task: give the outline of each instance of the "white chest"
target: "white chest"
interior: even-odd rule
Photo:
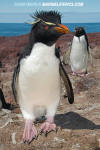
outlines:
[[[31,53],[30,56],[29,56],[21,61],[20,67],[19,80],[20,94],[19,99],[23,99],[23,102],[21,100],[20,104],[21,106],[24,102],[25,108],[28,104],[30,105],[29,108],[35,106],[42,105],[46,107],[50,105],[51,102],[55,100],[56,101],[58,102],[60,98],[60,84],[59,65],[59,60],[56,58],[55,53],[55,45],[54,45],[50,47],[45,45],[41,43],[37,43],[33,48]],[[27,102],[28,99],[28,103]]]
[[[85,37],[86,36],[82,36],[79,38],[75,36],[74,36],[73,40],[72,45],[70,56],[70,60],[71,66],[73,69],[71,70],[79,70],[84,68],[86,71],[88,59],[87,44]]]
[[[46,88],[48,83],[51,86],[53,82],[55,84],[59,79],[59,60],[56,58],[55,53],[55,45],[54,45],[50,47],[45,45],[41,43],[36,43],[38,44],[35,44],[30,55],[28,57],[21,61],[20,70],[20,77],[21,81],[24,85],[28,85],[32,87],[33,89],[33,85],[35,89],[39,87],[39,88],[43,86],[43,84]]]
[[[57,64],[58,66],[59,62],[55,55],[55,43],[54,45],[50,47],[45,45],[41,43],[36,43],[38,44],[35,44],[30,55],[31,56],[29,56],[23,60],[22,60],[21,64],[21,68],[25,73],[30,74],[30,73],[32,74],[40,72],[38,73],[42,72],[41,73],[48,70],[48,71],[55,68]]]
[[[84,36],[83,36],[79,38],[75,36],[74,36],[72,44],[71,55],[71,56],[75,57],[79,57],[79,58],[84,55],[86,54],[87,50],[87,44]]]

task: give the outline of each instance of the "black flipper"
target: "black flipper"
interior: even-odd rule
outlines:
[[[15,101],[17,102],[17,93],[18,95],[17,91],[18,87],[17,89],[18,83],[18,79],[20,67],[20,65],[18,64],[15,69],[14,71],[12,83],[12,89]]]
[[[70,80],[61,62],[60,63],[60,73],[62,78],[64,82],[64,84],[66,88],[68,99],[68,100],[71,105],[74,101],[74,95],[72,85]]]
[[[87,45],[87,50],[89,55],[89,44],[87,34],[85,32],[85,37]]]
[[[59,57],[60,63],[60,68],[59,66],[60,72],[60,74],[64,82],[66,89],[69,103],[72,104],[74,101],[74,95],[72,85],[70,80],[64,68],[60,59],[60,48],[56,48],[55,50],[55,54],[58,59]]]
[[[17,92],[18,88],[17,85],[18,87],[18,80],[20,69],[20,62],[21,60],[29,55],[30,55],[32,48],[32,44],[29,45],[29,43],[25,48],[21,50],[22,51],[18,53],[17,56],[19,56],[18,63],[14,70],[12,84],[12,89],[15,101],[17,102],[18,90]],[[32,40],[31,38],[30,41]],[[31,41],[30,43],[32,43]]]

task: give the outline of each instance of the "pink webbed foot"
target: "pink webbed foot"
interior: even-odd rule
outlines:
[[[37,131],[35,126],[34,125],[34,124],[32,120],[26,120],[24,131],[23,136],[23,142],[29,144],[32,140],[37,138]]]
[[[75,76],[79,76],[84,75],[76,72],[72,72],[71,75]]]
[[[49,118],[42,124],[40,134],[44,133],[47,137],[47,135],[48,133],[52,131],[56,131],[56,125],[53,120],[53,118],[49,117],[51,118]]]
[[[93,76],[93,72],[90,72],[86,74],[86,77],[91,77],[92,74]]]
[[[82,77],[86,77],[86,74],[84,73],[80,73],[78,74],[77,75],[77,76]]]
[[[78,76],[83,77],[89,77],[94,73],[92,72],[88,73],[81,73],[77,74]]]
[[[75,76],[76,74],[77,73],[74,72],[70,73],[71,75]]]
[[[86,75],[86,73],[82,73],[74,72],[71,74],[74,76],[85,77]]]

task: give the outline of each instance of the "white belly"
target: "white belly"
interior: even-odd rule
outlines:
[[[41,43],[39,43],[34,46],[30,56],[21,61],[19,77],[19,103],[22,109],[23,109],[26,111],[32,111],[33,109],[33,113],[36,114],[35,110],[37,111],[36,107],[43,111],[43,110],[47,109],[49,105],[56,102],[57,104],[59,103],[55,101],[59,101],[60,97],[60,84],[59,65],[59,61],[54,54],[55,46],[54,44],[52,47],[50,47],[45,45]],[[45,109],[42,109],[43,108]]]
[[[87,70],[88,60],[88,59],[87,44],[85,39],[84,36],[80,37],[80,41],[79,38],[74,36],[72,44],[72,47],[70,55],[70,59],[71,67],[72,71],[77,72],[85,72]]]

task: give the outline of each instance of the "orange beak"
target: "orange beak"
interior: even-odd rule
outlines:
[[[63,33],[64,34],[71,32],[70,31],[68,27],[62,24],[58,24],[58,25],[59,26],[54,28],[59,32]]]

